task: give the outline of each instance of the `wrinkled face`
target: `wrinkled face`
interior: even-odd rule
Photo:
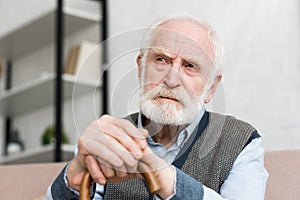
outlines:
[[[140,58],[139,71],[141,78],[142,89],[140,103],[140,109],[147,117],[156,122],[165,124],[178,125],[188,124],[192,122],[202,107],[209,91],[209,86],[207,82],[213,63],[211,58],[213,58],[213,51],[208,38],[207,30],[195,23],[187,21],[174,21],[163,24],[159,29],[155,31],[143,58]]]

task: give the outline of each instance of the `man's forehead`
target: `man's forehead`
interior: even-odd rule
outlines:
[[[211,60],[213,57],[213,50],[211,46],[211,42],[209,40],[207,35],[207,31],[196,26],[187,28],[181,27],[181,29],[173,30],[177,28],[174,25],[170,27],[166,24],[159,27],[154,30],[150,42],[150,48],[154,48],[157,47],[162,48],[172,53],[186,57],[189,56],[195,57],[204,56],[208,56]]]

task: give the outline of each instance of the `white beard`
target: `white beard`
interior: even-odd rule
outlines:
[[[173,125],[181,125],[190,124],[196,117],[204,105],[204,100],[207,96],[208,92],[208,87],[206,86],[204,87],[201,95],[199,96],[190,97],[188,93],[184,89],[180,87],[180,88],[171,89],[164,85],[158,85],[158,86],[149,91],[145,93],[145,92],[141,91],[141,97],[139,102],[140,108],[143,114],[148,118],[153,121],[157,123]],[[178,100],[178,102],[164,101],[160,105],[156,105],[153,101],[160,96],[164,96],[174,98]],[[178,106],[178,103],[182,105]]]

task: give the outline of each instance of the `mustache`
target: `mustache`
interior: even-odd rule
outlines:
[[[149,91],[145,94],[148,100],[153,100],[161,97],[171,99],[179,102],[185,106],[189,99],[189,97],[186,92],[182,89],[171,89],[168,87],[163,85],[159,85]]]

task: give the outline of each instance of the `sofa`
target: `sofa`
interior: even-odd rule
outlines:
[[[300,199],[300,150],[286,150],[284,151],[276,151],[266,152],[265,157],[265,165],[269,173],[269,177],[267,185],[265,199],[268,200],[295,200]]]
[[[0,166],[0,199],[15,200],[25,200],[36,199],[45,193],[48,187],[64,166],[67,163],[49,163],[31,164],[9,165],[4,165]],[[300,166],[300,150],[288,150],[286,151],[278,151],[266,152],[265,157],[265,165],[270,175],[267,185],[265,200],[295,200],[300,198],[300,172],[299,174]]]

